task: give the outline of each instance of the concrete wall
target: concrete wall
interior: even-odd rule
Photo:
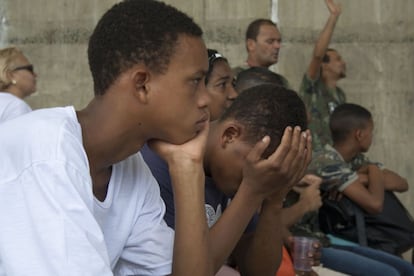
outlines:
[[[414,2],[409,0],[385,1],[368,0],[362,1],[343,1],[343,13],[338,22],[331,46],[339,51],[347,63],[348,77],[340,82],[340,86],[346,91],[349,102],[355,102],[368,108],[373,114],[375,125],[375,135],[374,142],[368,154],[371,159],[380,161],[406,178],[413,185],[414,174],[412,167],[414,160],[412,152],[413,148],[414,131],[412,127],[414,120],[412,113],[414,109],[414,19],[412,15],[414,8]],[[279,0],[279,13],[280,25],[285,41],[279,68],[297,87],[309,60],[315,39],[325,23],[328,13],[322,0],[305,1]],[[409,192],[401,195],[402,199],[414,215],[414,187]]]
[[[414,16],[414,0],[381,1],[377,0],[343,0],[343,14],[338,22],[332,45],[340,51],[348,65],[348,78],[340,82],[348,96],[348,101],[361,104],[369,108],[373,113],[376,125],[375,140],[369,155],[374,160],[382,161],[388,167],[408,178],[412,182],[414,173],[411,169],[414,162],[413,147],[412,141],[414,137],[414,120],[412,115],[414,102]],[[89,34],[104,11],[117,1],[105,0],[0,0],[0,46],[11,44],[21,47],[34,64],[39,75],[38,84],[38,92],[27,100],[33,108],[72,104],[79,108],[83,107],[92,96],[92,86],[86,59],[86,45]],[[234,66],[243,63],[246,57],[243,39],[246,26],[252,20],[259,17],[270,17],[272,13],[277,11],[280,27],[283,37],[283,44],[280,63],[274,68],[289,79],[293,88],[297,88],[309,61],[314,42],[327,17],[328,13],[323,0],[260,0],[256,1],[244,0],[168,0],[167,2],[190,14],[204,28],[207,47],[215,48],[224,53]],[[400,197],[414,215],[414,188]]]
[[[35,69],[38,74],[38,92],[26,100],[34,108],[46,107],[60,105],[74,105],[78,107],[84,106],[93,95],[92,85],[86,58],[86,46],[89,36],[97,21],[106,9],[113,5],[116,1],[100,0],[76,1],[68,0],[0,0],[0,38],[5,37],[7,39],[0,39],[3,45],[15,45],[23,49],[31,62],[35,65]]]

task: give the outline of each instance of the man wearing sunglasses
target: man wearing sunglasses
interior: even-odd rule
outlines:
[[[36,80],[37,76],[32,65],[25,56],[22,51],[15,47],[9,47],[0,50],[0,122],[6,121],[31,111],[30,106],[22,100],[36,91]]]
[[[315,44],[310,63],[300,85],[299,93],[304,101],[309,113],[311,119],[309,125],[312,132],[313,146],[314,151],[318,151],[322,150],[326,144],[332,144],[331,134],[329,128],[329,118],[331,114],[338,105],[346,102],[346,96],[343,90],[337,86],[337,82],[346,77],[346,64],[339,53],[332,48],[328,48],[337,22],[342,12],[341,5],[331,0],[325,0],[326,5],[329,12],[329,17]]]

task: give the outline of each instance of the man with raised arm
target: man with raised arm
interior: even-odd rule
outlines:
[[[309,66],[304,76],[299,92],[304,101],[307,108],[310,119],[309,127],[311,131],[313,140],[313,151],[321,150],[324,145],[331,142],[329,127],[329,117],[336,106],[346,101],[345,95],[342,89],[337,86],[337,82],[346,76],[346,65],[339,53],[336,50],[328,48],[336,24],[341,12],[341,5],[336,3],[332,0],[325,0],[328,9],[330,14],[324,28],[320,34],[315,46]]]

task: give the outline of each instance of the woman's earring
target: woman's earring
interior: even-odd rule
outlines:
[[[11,82],[14,86],[17,82],[16,81],[16,80],[13,79]]]

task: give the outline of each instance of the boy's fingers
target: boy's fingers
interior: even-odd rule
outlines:
[[[290,126],[286,128],[282,137],[280,145],[278,146],[273,154],[270,155],[268,159],[273,163],[279,163],[283,162],[291,147],[292,142],[293,130]]]
[[[298,175],[300,177],[302,177],[305,173],[310,162],[311,162],[312,156],[312,141],[311,134],[309,130],[308,130],[304,132],[306,135],[304,142],[305,147],[300,149],[299,156],[303,159],[298,160],[300,163],[297,169]]]
[[[263,153],[269,145],[270,143],[270,138],[269,136],[265,136],[261,141],[257,142],[253,148],[249,153],[246,158],[252,162],[256,162],[262,158]]]
[[[288,152],[286,155],[286,156],[283,161],[288,168],[291,168],[292,164],[292,163],[296,158],[299,151],[299,147],[301,139],[301,130],[299,126],[296,126],[293,131],[292,138],[292,142]]]
[[[306,130],[307,135],[306,148],[307,152],[306,153],[305,164],[306,162],[306,167],[310,164],[312,157],[313,148],[312,147],[312,135],[310,131],[311,130]]]

